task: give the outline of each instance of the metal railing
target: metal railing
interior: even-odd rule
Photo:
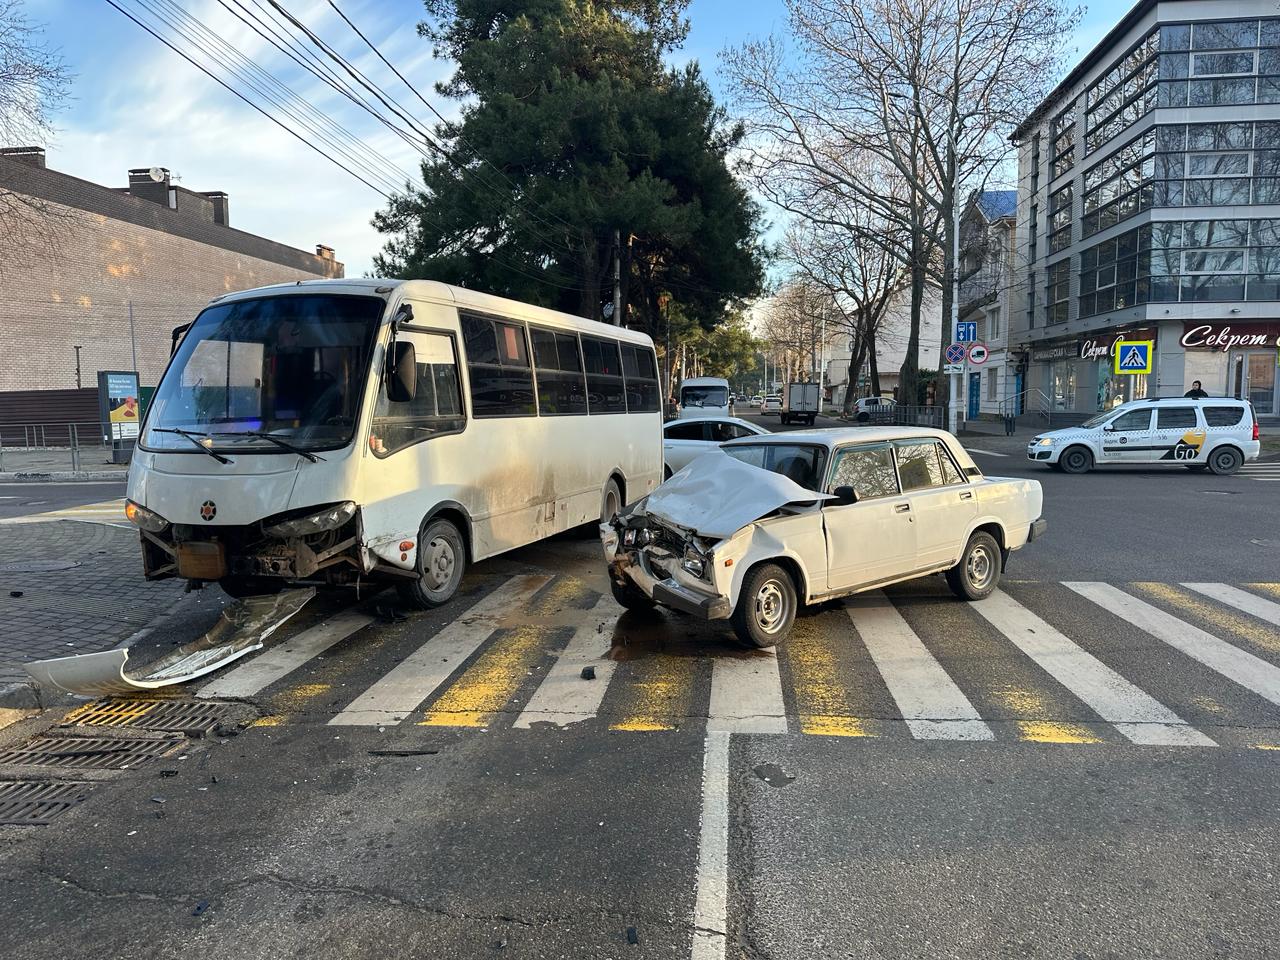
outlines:
[[[887,404],[882,407],[878,406],[854,415],[857,423],[875,425],[904,425],[930,427],[941,429],[945,428],[946,416],[946,408],[941,406],[918,406],[895,404]]]
[[[1047,426],[1051,425],[1053,403],[1049,396],[1037,388],[1027,388],[1019,393],[1012,395],[1001,400],[998,409],[1002,418],[1016,417],[1030,413],[1041,417]]]
[[[57,469],[81,470],[86,462],[90,464],[111,462],[112,446],[110,439],[104,435],[101,424],[95,421],[81,422],[61,422],[34,424],[0,424],[0,472]]]

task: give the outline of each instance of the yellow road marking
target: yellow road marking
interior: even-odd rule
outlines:
[[[1253,749],[1272,751],[1280,751],[1280,745],[1259,743],[1251,745]]]
[[[610,725],[610,729],[621,731],[659,731],[678,729],[681,720],[689,715],[697,661],[690,657],[674,656],[657,651],[654,655],[626,662],[626,670],[629,711]]]
[[[1019,731],[1020,739],[1028,742],[1085,744],[1102,742],[1100,738],[1080,724],[1050,719],[1046,716],[1048,707],[1043,697],[1035,691],[1009,685],[998,685],[993,688],[993,696],[1020,718],[1014,721]]]
[[[558,578],[538,596],[527,612],[535,616],[544,616],[552,614],[585,596],[589,588],[582,579],[567,574]]]
[[[256,727],[272,727],[284,724],[285,718],[279,715],[269,715],[258,718],[249,725]]]
[[[1276,597],[1280,599],[1280,583],[1270,583],[1261,582],[1257,583],[1247,583],[1243,585],[1248,588],[1256,591],[1266,593]]]
[[[860,737],[873,735],[864,720],[855,715],[857,711],[850,698],[848,688],[839,681],[838,662],[830,646],[830,638],[821,636],[812,622],[798,620],[782,649],[789,663],[801,732],[805,734],[827,736]]]
[[[1198,616],[1218,629],[1235,635],[1266,649],[1280,652],[1280,634],[1273,628],[1262,626],[1254,619],[1224,610],[1198,598],[1187,591],[1167,584],[1154,582],[1137,582],[1129,584],[1131,588]]]
[[[493,723],[518,690],[530,666],[542,656],[551,631],[535,627],[520,627],[500,636],[478,660],[455,681],[435,703],[418,724],[436,726],[487,727]]]
[[[1209,712],[1218,713],[1224,712],[1224,707],[1211,697],[1200,695],[1192,698],[1191,702],[1197,706]]]

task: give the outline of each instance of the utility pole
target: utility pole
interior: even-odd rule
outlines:
[[[613,308],[612,323],[618,326],[622,326],[621,311],[621,275],[620,266],[621,252],[620,231],[615,228],[613,237],[614,253],[614,275]]]
[[[136,339],[133,306],[130,300],[128,304],[132,358],[132,369],[136,374],[138,371],[138,366],[136,346]]]
[[[819,368],[818,387],[819,385],[818,398],[818,407],[820,413],[822,409],[822,397],[825,373],[826,355],[826,328],[827,314],[829,306],[824,306],[821,324],[821,360]]]
[[[80,353],[82,349],[82,345],[74,345],[75,359],[75,376],[76,388],[79,389],[82,387],[81,367]]]

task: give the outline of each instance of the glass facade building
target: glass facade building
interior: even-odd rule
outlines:
[[[1280,345],[1280,9],[1268,0],[1215,5],[1224,16],[1187,20],[1186,11],[1213,9],[1172,0],[1141,0],[1019,128],[1018,266],[1026,281],[1021,304],[1010,312],[1010,357],[1020,356],[1027,384],[1060,412],[1087,415],[1132,397],[1181,394],[1198,378],[1210,393],[1251,398],[1261,415],[1280,415],[1280,397],[1275,384]],[[1153,340],[1156,363],[1151,375],[1116,375],[1110,364],[1119,339]]]

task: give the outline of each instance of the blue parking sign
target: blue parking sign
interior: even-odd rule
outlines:
[[[963,343],[975,342],[977,339],[977,321],[958,321],[956,324],[956,342]]]

